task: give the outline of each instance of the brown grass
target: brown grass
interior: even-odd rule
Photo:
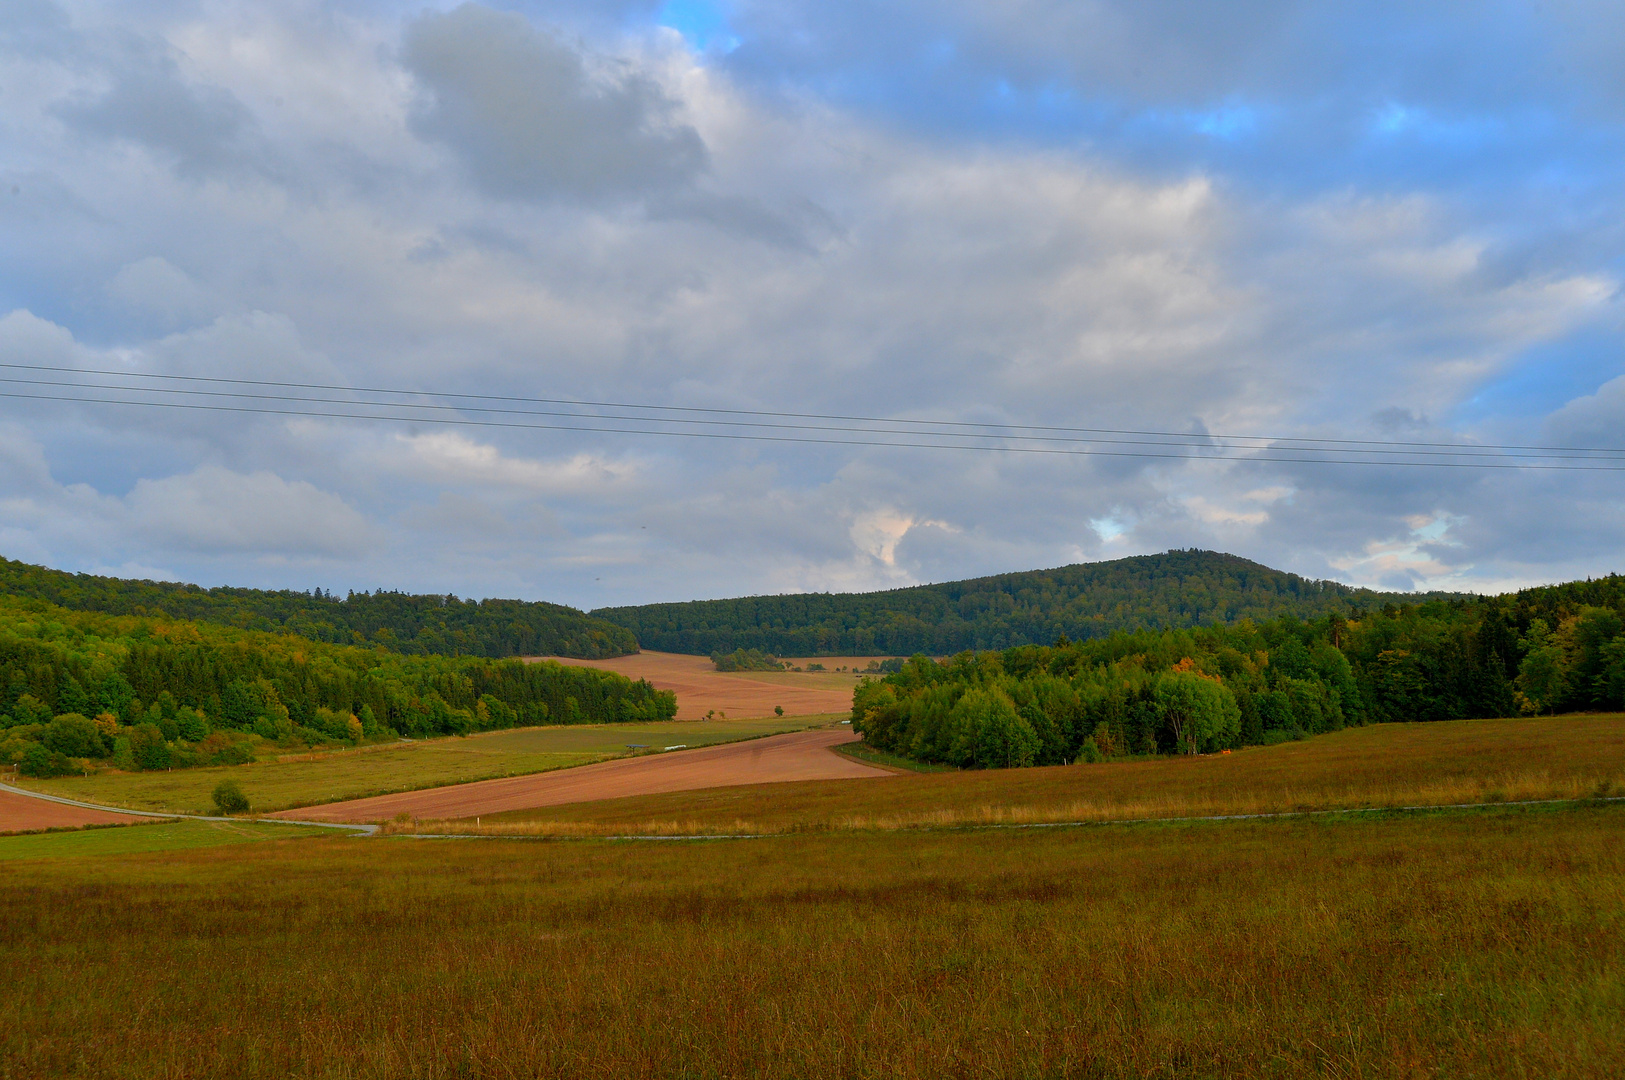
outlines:
[[[883,784],[831,781],[697,791],[521,811],[481,819],[481,832],[514,834],[573,835],[640,833],[773,832],[842,829],[883,829],[1183,817],[1587,797],[1610,790],[1625,795],[1625,714],[1380,726],[1352,729],[1301,742],[1196,758],[1173,758],[1048,768],[901,775]],[[436,823],[431,828],[459,832],[465,824]]]
[[[1302,821],[1009,833],[839,834],[709,843],[307,840],[114,858],[9,863],[0,881],[0,1073],[8,1077],[816,1077],[1612,1077],[1625,1065],[1625,811],[1613,806],[1538,813],[1509,810],[1333,823]]]

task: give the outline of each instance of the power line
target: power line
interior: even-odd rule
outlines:
[[[1047,425],[1020,425],[986,421],[949,421],[709,407],[680,406],[439,391],[425,391],[207,376],[194,376],[28,364],[0,363],[0,368],[84,375],[105,375],[133,379],[190,382],[434,398],[601,408],[635,409],[644,411],[897,424],[943,428],[990,428],[1008,431],[1045,431],[1172,438],[1179,440],[1233,440],[1263,443],[1320,443],[1344,446],[1419,447],[1509,451],[1521,450],[1608,454],[1625,454],[1625,447],[1589,447],[1475,443],[1465,449],[1459,444],[1433,441],[1349,439],[1283,436],[1239,435]],[[128,390],[142,390],[138,387],[119,387]],[[388,403],[410,408],[407,403]]]
[[[725,432],[666,431],[632,428],[471,420],[467,418],[355,413],[177,402],[128,400],[64,395],[32,394],[0,391],[0,398],[113,405],[197,411],[339,419],[373,420],[406,423],[528,430],[575,431],[737,441],[850,446],[908,448],[1087,457],[1112,457],[1194,461],[1231,461],[1349,465],[1353,466],[1625,472],[1625,465],[1549,465],[1508,462],[1372,460],[1350,458],[1204,454],[1161,454],[1137,451],[975,445],[968,443],[933,443],[759,435]]]
[[[184,396],[405,409],[453,413],[476,412],[488,414],[612,420],[634,422],[860,434],[904,434],[956,439],[991,438],[1030,442],[1144,446],[1204,446],[1204,442],[1176,442],[1073,436],[1048,436],[920,431],[908,428],[847,427],[755,421],[648,417],[615,413],[586,414],[551,410],[512,409],[481,406],[470,408],[454,405],[355,401],[349,399],[212,390],[133,387],[111,384],[0,377],[0,384],[64,387]],[[1503,455],[1475,446],[1446,450],[1341,447],[1334,449],[1300,445],[1283,448],[1300,453],[1349,453],[1421,457],[1490,458],[1516,457],[1537,460],[1609,461],[1618,459],[1547,453],[1518,453]],[[1207,443],[1219,449],[1274,449],[1268,445],[1250,445]],[[680,434],[653,430],[650,434]],[[60,400],[93,400],[84,398],[64,398]],[[913,421],[889,421],[906,425]]]

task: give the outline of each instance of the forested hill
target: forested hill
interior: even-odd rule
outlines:
[[[1162,629],[1268,619],[1289,614],[1304,619],[1426,599],[1418,594],[1383,593],[1287,574],[1233,555],[1197,550],[1176,550],[1160,554],[862,594],[800,594],[597,609],[589,614],[630,629],[645,649],[707,655],[753,648],[779,656],[952,654],[967,649],[988,649],[1098,638],[1119,630]]]
[[[626,629],[560,605],[512,600],[461,600],[454,596],[412,595],[398,592],[350,593],[345,599],[317,590],[308,593],[223,587],[207,589],[192,585],[74,574],[0,558],[0,595],[39,599],[72,610],[121,615],[158,615],[248,629],[289,633],[316,641],[346,644],[381,644],[398,653],[504,657],[544,654],[593,660],[637,652],[637,638]]]

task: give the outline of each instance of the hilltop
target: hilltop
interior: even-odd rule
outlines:
[[[318,589],[308,592],[227,587],[203,588],[196,585],[70,573],[0,558],[0,596],[31,598],[72,610],[116,615],[155,616],[227,625],[242,629],[282,632],[326,643],[383,645],[403,655],[463,655],[499,658],[534,654],[596,660],[638,652],[638,642],[630,631],[563,605],[502,599],[462,600],[455,596],[415,595],[392,591],[352,592],[341,598]]]
[[[1234,555],[1194,549],[867,593],[847,594],[814,593],[603,608],[589,614],[630,630],[644,649],[703,655],[753,648],[779,656],[951,654],[966,649],[1000,649],[1023,644],[1050,644],[1061,638],[1089,640],[1123,630],[1168,629],[1292,616],[1304,619],[1440,598],[1450,594],[1386,593],[1292,575]]]

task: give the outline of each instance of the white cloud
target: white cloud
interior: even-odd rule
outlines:
[[[537,494],[601,494],[636,482],[639,478],[638,466],[626,460],[612,460],[588,453],[576,453],[567,458],[546,461],[505,456],[497,446],[478,442],[455,432],[437,432],[425,434],[396,436],[397,443],[407,449],[407,460],[400,465],[412,473],[443,483],[509,488]]]
[[[304,481],[289,482],[270,472],[260,471],[244,475],[214,466],[203,466],[187,475],[139,481],[126,500],[130,526],[156,544],[210,555],[234,553],[291,558],[322,557],[339,558],[359,556],[375,548],[377,539],[372,525],[339,497]]]
[[[560,399],[1136,430],[1532,442],[1524,416],[1461,422],[1463,404],[1529,352],[1590,331],[1617,343],[1617,269],[1563,230],[1423,182],[1251,183],[1221,156],[1159,164],[1084,138],[970,134],[869,115],[810,84],[768,91],[734,60],[690,53],[671,35],[560,8],[559,26],[469,5],[444,14],[227,1],[155,9],[78,7],[10,50],[0,222],[9,242],[0,282],[20,308],[0,319],[0,362]],[[1177,546],[1228,547],[1289,569],[1368,581],[1510,581],[1618,568],[1621,509],[1608,477],[1465,474],[1123,457],[1043,457],[600,433],[430,428],[201,411],[153,412],[0,398],[0,544],[64,565],[160,567],[212,581],[280,583],[276,561],[330,565],[335,588],[377,585],[600,602],[936,580]],[[1617,364],[1547,419],[1553,438],[1611,442],[1625,415]],[[797,435],[714,413],[709,435]],[[1036,48],[1029,31],[988,14],[999,47]],[[1101,39],[1144,43],[1140,21],[1110,18]],[[1188,75],[1201,85],[1244,62],[1233,57]],[[1121,433],[1101,451],[1158,452]]]

